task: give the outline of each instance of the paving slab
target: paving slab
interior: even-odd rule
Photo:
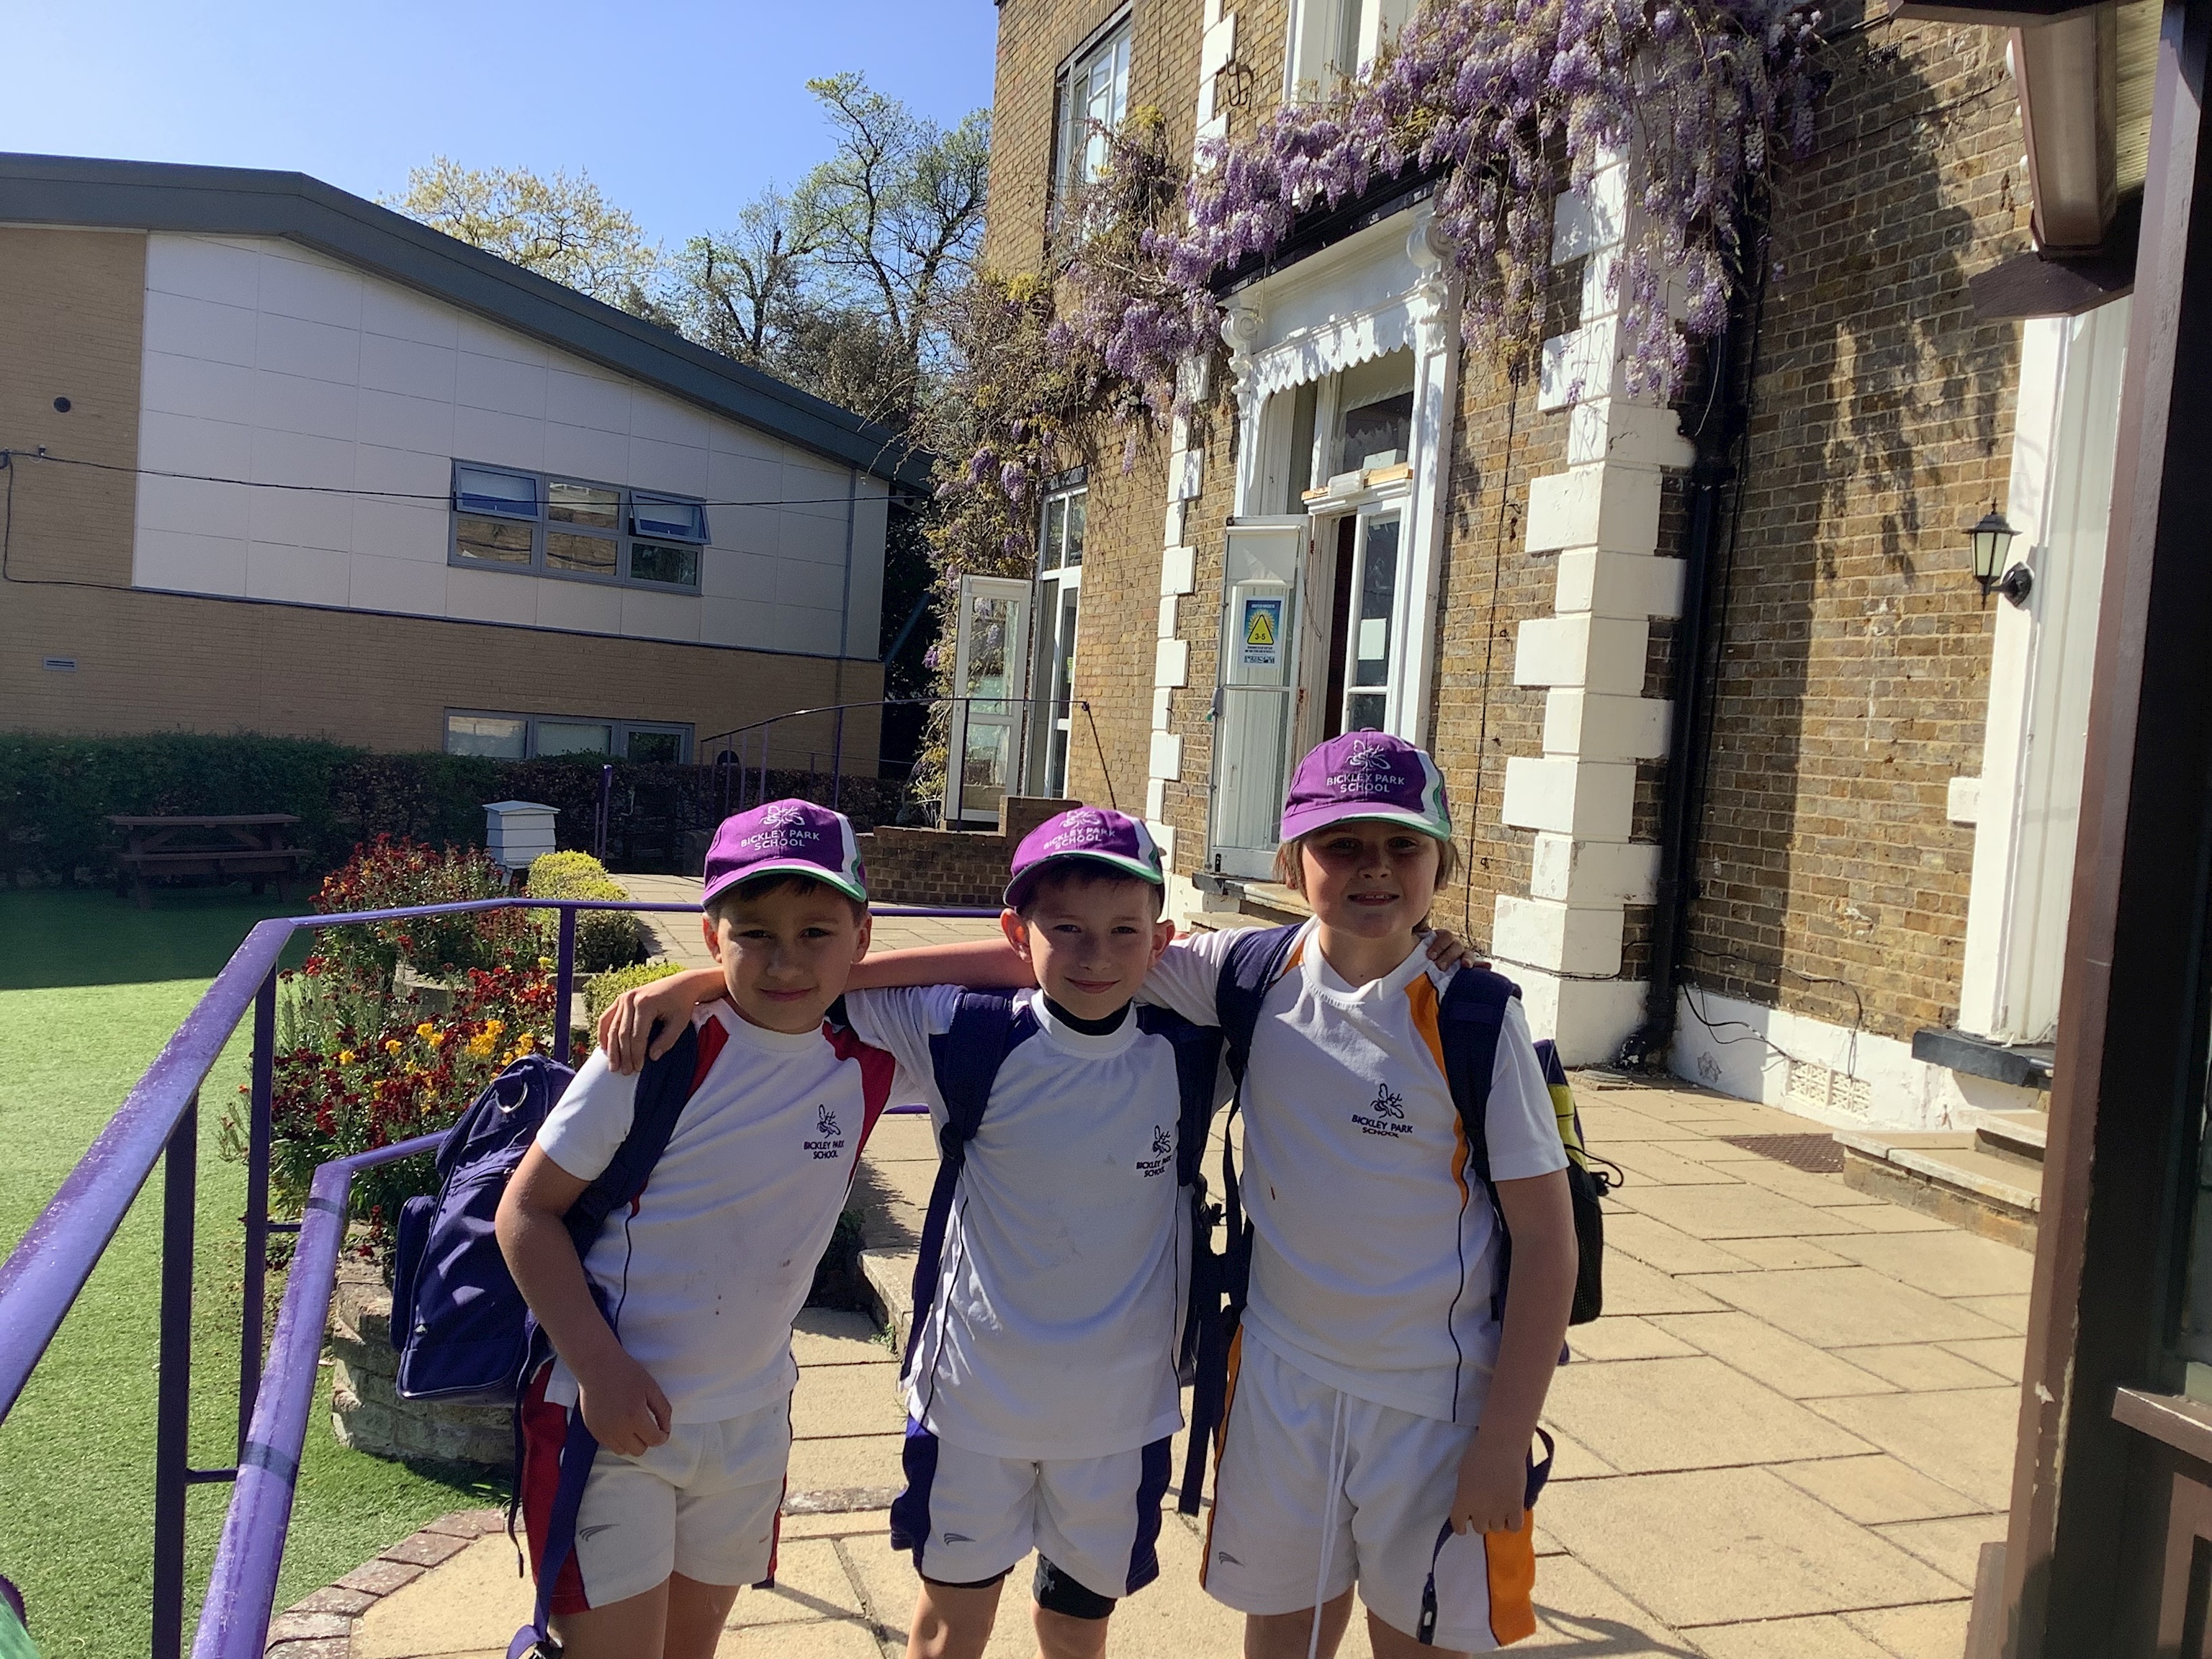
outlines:
[[[1587,1144],[1605,1153],[1613,1144],[1634,1141],[1698,1141],[1705,1137],[1659,1117],[1645,1115],[1626,1105],[1577,1100]]]
[[[1741,1179],[1816,1207],[1860,1209],[1887,1203],[1875,1195],[1862,1193],[1845,1185],[1840,1175],[1826,1175],[1802,1170],[1779,1161],[1755,1154],[1755,1162],[1729,1167]],[[1701,1147],[1698,1155],[1703,1159],[1706,1155]]]
[[[1813,1206],[1745,1182],[1728,1186],[1639,1187],[1625,1189],[1620,1200],[1636,1211],[1697,1237],[1722,1243],[1738,1238],[1820,1237],[1864,1231],[1851,1211]]]
[[[1729,1254],[1762,1269],[1845,1266],[1846,1259],[1813,1240],[1800,1238],[1732,1239],[1726,1248]],[[1852,1218],[1863,1224],[1867,1217],[1864,1212],[1855,1212]]]
[[[1867,1207],[1851,1212],[1867,1231],[1890,1233],[1930,1233],[1954,1231],[1950,1224],[1936,1217],[1887,1204],[1883,1208]]]
[[[1815,1346],[1829,1348],[1988,1337],[2005,1334],[2005,1328],[1960,1302],[1940,1298],[1861,1267],[1826,1269],[1782,1270],[1755,1274],[1692,1275],[1682,1281]]]
[[[827,1490],[851,1490],[898,1486],[902,1480],[901,1460],[903,1434],[880,1434],[793,1441],[787,1479],[788,1489],[795,1493]]]
[[[835,1539],[803,1540],[781,1538],[777,1548],[776,1582],[773,1589],[748,1588],[739,1592],[726,1623],[732,1628],[790,1625],[830,1618],[859,1617],[858,1599],[842,1565]]]
[[[1875,1528],[1881,1535],[1954,1580],[1962,1589],[1971,1591],[1974,1586],[1981,1547],[1987,1542],[2002,1542],[2006,1536],[2008,1516],[1992,1513],[1881,1526]]]
[[[1573,1360],[1605,1361],[1688,1355],[1698,1350],[1643,1318],[1632,1316],[1607,1316],[1570,1329],[1567,1340]]]
[[[531,1580],[517,1574],[514,1548],[502,1534],[481,1537],[438,1568],[389,1593],[369,1607],[353,1625],[352,1659],[419,1659],[486,1650],[503,1654],[519,1626],[529,1620],[533,1598]]]
[[[1656,1317],[1653,1322],[1663,1330],[1790,1399],[1892,1392],[1892,1384],[1838,1358],[1748,1316],[1733,1312]]]
[[[882,1650],[871,1624],[858,1619],[761,1627],[726,1629],[715,1650],[716,1659],[882,1659]]]
[[[1894,1659],[1893,1656],[1836,1615],[1822,1614],[1806,1617],[1704,1627],[1696,1632],[1698,1643],[1712,1659]]]
[[[1920,1343],[1835,1349],[1835,1357],[1893,1382],[1900,1389],[1915,1392],[1986,1386],[1992,1374],[1985,1368],[1935,1343]]]
[[[1686,1280],[1655,1270],[1628,1256],[1608,1255],[1603,1267],[1605,1307],[1613,1313],[1639,1316],[1716,1310],[1723,1305]]]
[[[1632,1184],[1673,1185],[1732,1185],[1738,1178],[1737,1175],[1715,1165],[1683,1156],[1679,1148],[1707,1143],[1626,1140],[1605,1146],[1602,1152],[1628,1172]]]
[[[1550,1479],[1553,1482],[1591,1479],[1620,1473],[1576,1438],[1547,1413],[1542,1425],[1553,1437],[1553,1465]]]
[[[2027,1295],[2032,1279],[2033,1260],[2027,1253],[1990,1239],[1960,1231],[1932,1236],[1892,1235],[1836,1240],[1829,1248],[1850,1259],[1922,1290],[1944,1297]]]
[[[2025,1338],[2021,1336],[2005,1337],[1943,1343],[1947,1349],[2014,1382],[2021,1381],[2025,1361]]]
[[[881,1363],[804,1368],[792,1401],[792,1430],[795,1441],[836,1437],[902,1435],[908,1419],[896,1387],[900,1365],[879,1347],[876,1350]]]
[[[1613,1260],[1624,1255],[1666,1273],[1750,1271],[1757,1265],[1732,1247],[1724,1248],[1685,1233],[1650,1216],[1622,1209],[1607,1215],[1605,1224],[1608,1274]]]
[[[1863,1526],[1956,1517],[1985,1511],[1985,1504],[1956,1492],[1885,1453],[1868,1455],[1774,1465],[1774,1473]]]
[[[1553,1382],[1546,1415],[1623,1474],[1712,1468],[1850,1455],[1873,1449],[1824,1418],[1708,1356],[1565,1366]]]
[[[1816,1401],[1809,1407],[1915,1468],[1994,1511],[2008,1508],[2019,1392],[2011,1387]]]
[[[1956,1304],[1996,1325],[2009,1334],[2024,1337],[2027,1330],[2030,1297],[2022,1294],[1979,1297],[1962,1297],[1954,1298]]]
[[[1894,1659],[1958,1659],[1964,1649],[1971,1612],[1971,1599],[1959,1599],[1932,1604],[1845,1614],[1845,1622],[1881,1645]]]
[[[1540,1560],[1532,1600],[1539,1629],[1508,1650],[1515,1656],[1534,1652],[1641,1659],[1698,1659],[1699,1651],[1650,1611],[1639,1606],[1570,1555]],[[1224,1656],[1241,1650],[1226,1648],[1217,1650]]]
[[[1955,1593],[1950,1579],[1761,1468],[1733,1468],[1612,1478],[1570,1485],[1546,1496],[1547,1523],[1579,1561],[1676,1628],[1926,1601]]]

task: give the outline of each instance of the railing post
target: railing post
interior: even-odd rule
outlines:
[[[842,769],[846,710],[842,704],[837,710],[833,750],[833,769],[830,807],[834,811],[839,810],[841,802]]]
[[[179,1659],[182,1645],[191,1337],[191,1316],[198,1096],[197,1089],[166,1144],[164,1161],[153,1543],[152,1659]]]
[[[552,1057],[563,1066],[570,1063],[570,1003],[574,978],[575,942],[578,913],[574,908],[565,906],[561,909],[557,955]]]
[[[273,970],[260,988],[255,1001],[250,1100],[238,1432],[239,1455],[243,1456],[261,1375],[269,1184],[272,1131],[273,1058],[278,980]]]

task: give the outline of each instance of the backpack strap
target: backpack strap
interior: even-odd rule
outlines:
[[[1134,1008],[1138,1028],[1144,1035],[1161,1036],[1169,1042],[1175,1055],[1179,1088],[1179,1132],[1176,1152],[1178,1187],[1204,1188],[1201,1163],[1217,1100],[1223,1037],[1218,1029],[1198,1026],[1164,1008],[1140,1004]]]
[[[939,1134],[940,1158],[916,1261],[908,1346],[902,1371],[902,1383],[910,1377],[939,1283],[944,1244],[967,1146],[979,1130],[997,1073],[1012,1046],[1036,1028],[1033,1016],[1016,1013],[1012,998],[1005,993],[961,991],[948,1030],[930,1037],[933,1073],[947,1117]]]
[[[1193,1389],[1188,1446],[1178,1502],[1180,1513],[1194,1516],[1200,1510],[1206,1449],[1225,1415],[1229,1353],[1249,1292],[1251,1229],[1243,1213],[1234,1156],[1225,1132],[1221,1158],[1222,1194],[1219,1214],[1225,1225],[1224,1248],[1217,1255],[1211,1247],[1212,1211],[1201,1205],[1194,1214],[1193,1281],[1185,1334]],[[1228,1110],[1232,1118],[1240,1109],[1243,1085],[1265,996],[1285,970],[1302,931],[1303,923],[1240,930],[1232,935],[1216,982],[1216,1010],[1222,1038],[1222,1057],[1235,1087]]]
[[[1498,1265],[1492,1297],[1492,1316],[1502,1322],[1512,1245],[1492,1176],[1486,1131],[1486,1111],[1506,1006],[1521,994],[1514,982],[1488,970],[1462,967],[1448,984],[1438,1009],[1439,1037],[1448,1085],[1460,1117],[1468,1151],[1467,1170],[1480,1184],[1491,1202],[1499,1241]]]

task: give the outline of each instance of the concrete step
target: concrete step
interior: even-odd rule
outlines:
[[[1844,1153],[1844,1182],[1848,1186],[2016,1247],[2033,1249],[2039,1218],[2040,1177],[2028,1161],[1989,1150],[1978,1130],[1916,1134],[1880,1130],[1838,1130],[1834,1137]]]
[[[2043,1163],[2048,1121],[2047,1113],[2038,1109],[1966,1109],[1958,1114],[1960,1127],[1975,1133],[1980,1150],[2039,1171]]]
[[[877,1304],[878,1323],[890,1331],[893,1352],[902,1355],[906,1352],[912,1316],[912,1285],[918,1257],[917,1251],[899,1249],[863,1249],[860,1257],[861,1270]]]

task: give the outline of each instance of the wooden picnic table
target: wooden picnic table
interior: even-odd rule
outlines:
[[[118,896],[129,886],[140,908],[150,908],[148,878],[155,875],[212,875],[220,878],[250,878],[254,893],[260,893],[264,878],[274,876],[278,898],[285,897],[284,883],[307,857],[307,849],[291,845],[286,830],[301,821],[295,814],[263,814],[146,816],[110,815],[106,821],[126,832],[127,846],[118,856]]]

